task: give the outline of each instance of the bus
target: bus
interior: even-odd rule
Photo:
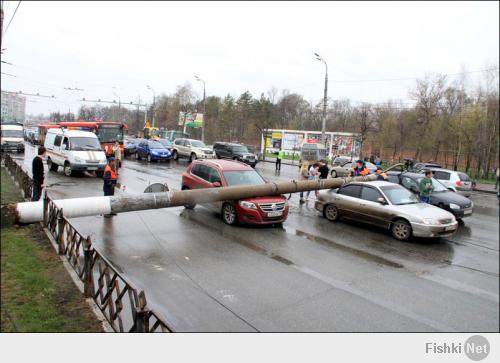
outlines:
[[[124,150],[124,133],[128,128],[126,124],[112,121],[77,121],[75,122],[59,122],[59,127],[68,129],[69,130],[81,130],[94,132],[100,141],[102,148],[107,157],[114,155],[112,149],[116,141],[118,141],[123,156]]]
[[[190,136],[189,134],[181,131],[177,131],[173,130],[168,131],[164,129],[161,129],[159,133],[159,137],[162,139],[167,139],[171,142],[172,142],[177,138],[189,138]]]

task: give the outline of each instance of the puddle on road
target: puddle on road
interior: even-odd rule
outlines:
[[[322,237],[317,236],[300,230],[295,230],[295,234],[298,236],[304,237],[309,240],[326,246],[331,247],[364,259],[379,264],[396,268],[403,268],[404,266],[398,263],[373,254],[346,246]]]

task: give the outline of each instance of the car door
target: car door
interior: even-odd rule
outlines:
[[[399,183],[407,189],[418,195],[419,193],[420,195],[419,187],[418,183],[413,179],[407,176],[402,176],[401,179],[401,183]]]
[[[183,156],[189,156],[190,154],[189,150],[190,146],[190,141],[183,139],[179,146],[179,154]]]
[[[222,181],[221,176],[218,171],[218,170],[212,167],[207,166],[208,181],[210,185],[209,187],[214,187],[212,183],[219,182],[222,186]],[[218,202],[211,203],[211,207],[217,211],[220,211],[222,207],[224,201],[220,201]]]
[[[353,167],[353,163],[351,162],[347,162],[349,163],[345,163],[341,168],[338,169],[341,171],[337,174],[340,176],[347,176],[352,168]]]
[[[53,153],[54,162],[59,165],[62,166],[64,165],[64,157],[61,151],[62,136],[60,135],[56,135],[54,141],[54,148],[53,146],[54,155]]]
[[[69,141],[68,137],[64,136],[62,140],[61,147],[61,154],[64,155],[65,161],[67,157],[69,160],[69,156],[70,148]]]
[[[433,177],[439,181],[443,184],[448,188],[453,188],[454,186],[451,180],[451,173],[449,172],[444,171],[434,170],[433,175]]]
[[[379,198],[383,199],[387,202],[386,198],[382,194],[376,187],[363,184],[361,194],[360,213],[360,217],[363,222],[379,226],[384,228],[388,228],[393,214],[386,205],[379,202]]]
[[[343,216],[348,218],[357,219],[359,216],[360,205],[362,201],[360,198],[361,186],[357,184],[347,184],[340,188],[337,193],[334,197],[334,204],[339,210],[342,215]]]

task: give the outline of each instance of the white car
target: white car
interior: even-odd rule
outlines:
[[[24,152],[24,137],[23,126],[20,124],[7,124],[5,123],[1,125],[1,150],[11,151]]]
[[[431,168],[433,173],[433,177],[442,183],[448,189],[462,195],[466,197],[470,197],[472,190],[472,181],[470,177],[466,174],[462,172],[439,168]]]
[[[79,171],[95,171],[98,177],[102,177],[107,161],[106,156],[97,137],[94,133],[86,131],[68,130],[63,129],[49,129],[45,138],[44,145],[47,151],[47,165],[51,171],[57,171],[59,166],[63,167],[65,176],[70,176]]]
[[[172,144],[172,155],[174,160],[178,160],[180,157],[189,158],[189,162],[198,159],[211,159],[215,158],[215,152],[204,144],[202,141],[193,139],[181,138],[176,138]]]

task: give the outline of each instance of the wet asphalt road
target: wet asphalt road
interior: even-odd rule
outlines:
[[[467,332],[499,330],[499,235],[498,202],[495,195],[474,193],[471,198],[475,204],[474,213],[452,238],[400,242],[392,238],[388,232],[349,222],[330,223],[314,210],[314,198],[304,205],[299,204],[297,195],[292,195],[290,215],[282,227],[225,226],[218,215],[200,206],[191,211],[178,208],[124,213],[109,219],[98,216],[71,219],[81,234],[90,234],[96,248],[103,252],[137,287],[145,290],[149,303],[168,320],[175,331],[341,331],[345,332],[400,331],[454,331]],[[142,193],[150,183],[168,183],[170,189],[180,189],[181,175],[187,164],[184,160],[170,165],[125,159],[119,180],[126,188],[117,193]],[[67,178],[60,171],[47,173],[48,192],[53,199],[102,195],[102,181],[88,175]],[[280,176],[274,175],[274,164],[260,163],[256,169],[268,180],[288,180],[296,178],[298,167],[284,166]],[[29,171],[33,150],[28,144],[23,166]]]

